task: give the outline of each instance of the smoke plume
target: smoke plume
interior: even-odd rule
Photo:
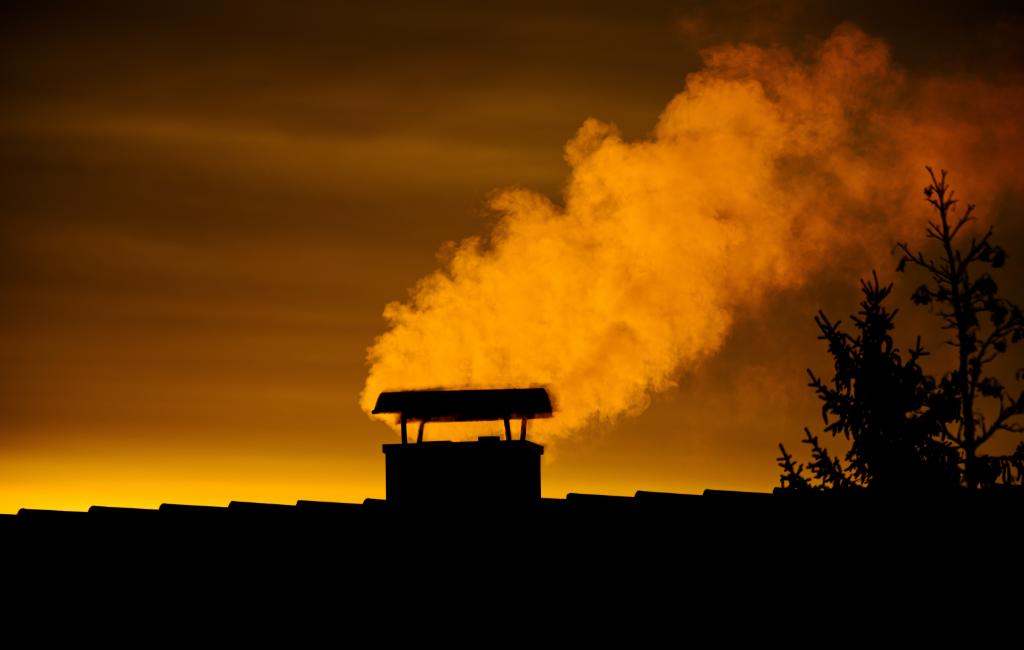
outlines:
[[[1021,184],[1021,87],[955,79],[911,79],[891,62],[887,46],[851,25],[842,25],[815,51],[801,55],[781,48],[729,45],[706,50],[704,69],[687,77],[685,87],[665,108],[649,139],[627,143],[610,124],[589,118],[565,148],[571,169],[561,206],[528,189],[497,192],[489,206],[501,215],[494,232],[451,245],[444,267],[418,282],[407,301],[386,305],[387,330],[368,349],[369,371],[360,405],[369,413],[380,391],[437,387],[549,386],[556,403],[556,419],[537,422],[532,438],[546,440],[570,434],[591,422],[643,411],[652,394],[671,388],[675,379],[721,349],[735,320],[783,290],[795,289],[846,260],[859,260],[850,273],[879,262],[884,269],[894,240],[915,237],[924,227],[920,196],[925,164],[950,167],[961,195],[974,197]]]

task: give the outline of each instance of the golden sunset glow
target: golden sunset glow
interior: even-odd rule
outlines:
[[[916,279],[895,276],[894,241],[925,245],[924,165],[950,169],[959,197],[978,204],[979,227],[992,225],[1009,258],[1000,289],[1021,304],[1024,270],[1023,16],[1017,9],[981,7],[931,14],[861,3],[674,2],[465,6],[461,3],[306,3],[278,8],[229,2],[183,7],[18,4],[0,10],[0,514],[26,507],[82,510],[93,504],[150,507],[163,503],[350,501],[384,497],[383,444],[397,441],[395,419],[367,416],[380,391],[438,387],[547,386],[555,403],[555,417],[531,422],[530,437],[545,444],[543,494],[770,489],[778,484],[777,443],[793,445],[822,417],[804,371],[830,363],[812,318],[820,307],[838,320],[856,310],[858,279],[876,269],[901,303],[896,335],[902,347],[921,332],[938,365],[946,358],[933,315],[908,303]],[[430,425],[427,437],[466,438],[502,425]]]

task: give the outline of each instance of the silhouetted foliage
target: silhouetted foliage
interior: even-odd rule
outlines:
[[[1017,388],[1016,395],[989,371],[990,364],[1024,338],[1024,316],[1020,307],[998,296],[998,286],[990,271],[1004,267],[1006,255],[1001,247],[992,243],[992,228],[963,248],[958,247],[964,227],[974,220],[975,205],[969,204],[960,217],[954,217],[957,201],[947,181],[947,172],[943,169],[938,176],[928,167],[931,182],[924,190],[925,199],[934,208],[938,218],[928,222],[927,235],[941,246],[939,258],[926,257],[924,252],[915,252],[905,243],[897,244],[902,254],[897,270],[903,272],[908,265],[925,270],[931,278],[915,290],[911,298],[915,304],[930,307],[942,320],[942,329],[949,332],[947,343],[958,351],[957,366],[942,376],[935,392],[935,401],[942,414],[939,424],[939,437],[957,449],[962,482],[968,488],[989,487],[998,483],[1024,483],[1024,442],[1018,443],[1014,454],[999,456],[979,454],[979,449],[999,432],[1021,433],[1024,428],[1018,418],[1024,411],[1024,392]],[[989,399],[988,417],[980,401]],[[1016,372],[1016,380],[1024,379],[1024,368]]]
[[[927,354],[918,341],[905,355],[896,347],[890,334],[897,311],[889,311],[883,303],[892,291],[892,285],[882,286],[874,273],[871,281],[860,281],[864,297],[859,313],[851,317],[856,331],[852,334],[842,331],[840,321],[833,322],[820,310],[815,321],[834,361],[834,376],[827,382],[808,369],[810,384],[821,401],[825,431],[835,436],[841,435],[851,443],[843,461],[831,454],[807,428],[804,442],[810,446],[812,459],[806,466],[812,476],[804,476],[804,466],[796,463],[781,443],[782,487],[798,490],[819,490],[897,492],[955,487],[957,480],[954,449],[934,438],[938,416],[931,403],[936,383],[920,366],[919,359]]]
[[[961,251],[956,244],[964,226],[974,220],[974,204],[953,221],[955,201],[944,170],[938,176],[927,167],[931,182],[923,192],[939,218],[928,223],[927,236],[941,244],[941,256],[934,260],[900,242],[901,257],[897,270],[902,273],[909,265],[925,269],[932,278],[913,292],[911,299],[916,305],[932,306],[950,335],[947,343],[958,351],[958,366],[937,380],[924,371],[918,361],[927,354],[918,340],[904,357],[895,346],[891,335],[897,310],[888,311],[883,303],[893,290],[891,284],[882,288],[875,273],[871,282],[861,281],[864,296],[859,314],[852,317],[856,333],[848,335],[819,311],[816,322],[834,360],[834,377],[827,383],[810,371],[811,383],[821,401],[825,431],[851,441],[844,462],[832,455],[807,428],[804,442],[811,447],[810,478],[780,443],[781,486],[798,491],[828,490],[837,491],[866,490],[881,492],[934,491],[962,487],[975,488],[1024,482],[1024,441],[1011,456],[979,455],[978,449],[1000,431],[1022,433],[1024,426],[1016,419],[1024,410],[1024,390],[1014,395],[986,369],[995,359],[1024,338],[1024,315],[1019,307],[997,295],[998,286],[986,268],[999,269],[1007,258],[1002,248],[992,243],[992,228]],[[987,417],[978,402],[985,397],[993,402],[993,412]],[[1016,380],[1024,379],[1024,369],[1016,371]]]

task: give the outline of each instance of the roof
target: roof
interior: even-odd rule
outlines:
[[[518,388],[514,389],[446,390],[427,390],[380,393],[373,414],[395,413],[409,420],[451,421],[478,421],[501,420],[513,418],[530,418],[551,417],[553,410],[549,396],[545,388]]]

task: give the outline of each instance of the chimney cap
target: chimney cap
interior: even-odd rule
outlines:
[[[551,417],[553,413],[552,404],[545,388],[512,388],[507,389],[431,390],[384,392],[379,395],[373,414],[395,413],[405,420],[435,421],[486,421]]]

